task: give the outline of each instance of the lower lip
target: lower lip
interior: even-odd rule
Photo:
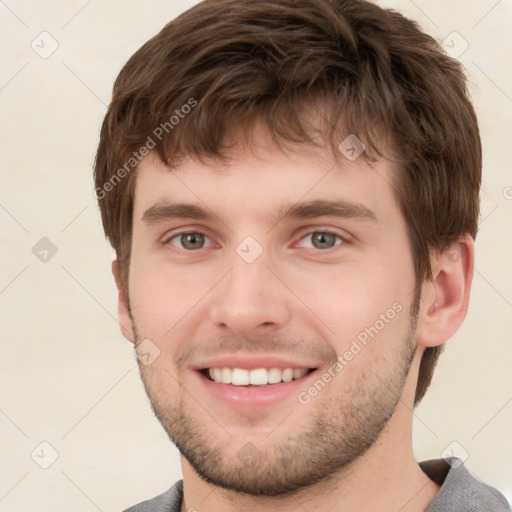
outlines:
[[[287,382],[282,382],[278,384],[270,384],[262,386],[238,386],[227,384],[217,383],[206,378],[203,374],[198,371],[193,371],[208,394],[217,400],[224,403],[230,407],[245,410],[255,410],[267,408],[281,403],[292,398],[297,400],[297,396],[301,391],[305,391],[309,388],[311,380],[315,378],[317,370],[312,372],[298,379]]]

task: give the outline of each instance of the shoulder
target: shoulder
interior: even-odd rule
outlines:
[[[183,481],[181,480],[173,485],[169,490],[149,500],[142,502],[127,509],[123,512],[180,512],[181,508],[183,492]]]
[[[440,484],[441,488],[426,512],[454,512],[462,510],[469,512],[479,512],[483,510],[487,512],[510,512],[511,508],[506,499],[500,491],[484,483],[472,475],[466,468],[461,460],[452,456],[444,460],[427,461],[419,464],[423,471],[433,480]],[[443,478],[441,482],[440,474]]]

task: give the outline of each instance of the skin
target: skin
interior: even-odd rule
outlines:
[[[250,151],[241,141],[234,146],[229,163],[185,161],[171,172],[152,156],[145,159],[138,169],[134,205],[132,249],[129,276],[129,298],[122,295],[117,262],[112,265],[119,291],[119,312],[123,334],[137,345],[147,338],[161,352],[150,365],[140,364],[141,374],[155,412],[181,452],[184,481],[184,510],[216,511],[305,510],[339,510],[424,511],[440,488],[420,471],[412,450],[412,411],[419,364],[424,348],[442,344],[456,332],[467,312],[473,265],[473,240],[467,235],[443,254],[432,255],[434,281],[422,283],[418,315],[412,315],[413,299],[418,296],[404,218],[393,193],[393,165],[384,158],[370,165],[361,157],[353,162],[298,145],[285,152],[272,145],[263,128],[258,128]],[[236,354],[247,359],[277,355],[303,362],[318,370],[295,384],[294,391],[267,405],[241,398],[235,403],[214,397],[196,367],[207,357]],[[297,393],[307,391],[348,350],[356,337],[396,304],[403,308],[306,404],[298,402]],[[364,206],[376,219],[327,216],[285,219],[280,213],[295,204],[315,200],[344,200]],[[198,205],[222,219],[165,218],[149,223],[143,220],[144,212],[163,201]],[[263,253],[251,264],[242,258],[236,249],[249,235]],[[206,234],[203,248],[186,251],[180,232]],[[311,234],[333,232],[327,248],[315,246]]]

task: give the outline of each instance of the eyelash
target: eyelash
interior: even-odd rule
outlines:
[[[341,242],[330,248],[324,249],[318,249],[313,247],[309,247],[306,249],[315,249],[320,252],[326,252],[330,250],[334,250],[335,248],[348,243],[347,239],[339,234],[335,232],[328,229],[316,229],[305,234],[298,240],[301,241],[309,236],[311,236],[316,233],[332,235]],[[173,245],[178,250],[184,253],[191,253],[199,251],[208,247],[203,247],[199,249],[193,250],[189,250],[180,248],[172,244],[172,239],[173,240],[184,235],[197,234],[202,235],[211,242],[211,239],[204,232],[198,231],[184,231],[173,234],[172,236],[166,238],[163,242],[164,245]]]

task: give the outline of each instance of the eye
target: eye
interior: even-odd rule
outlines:
[[[165,243],[169,243],[180,249],[188,251],[198,250],[204,248],[207,241],[212,242],[205,234],[198,232],[183,232],[174,235],[168,239],[167,239]]]
[[[301,241],[306,241],[303,246],[307,248],[319,249],[323,250],[332,248],[345,242],[340,236],[330,232],[326,231],[316,231],[311,233],[310,233],[301,239]],[[339,239],[339,243],[335,242]]]

